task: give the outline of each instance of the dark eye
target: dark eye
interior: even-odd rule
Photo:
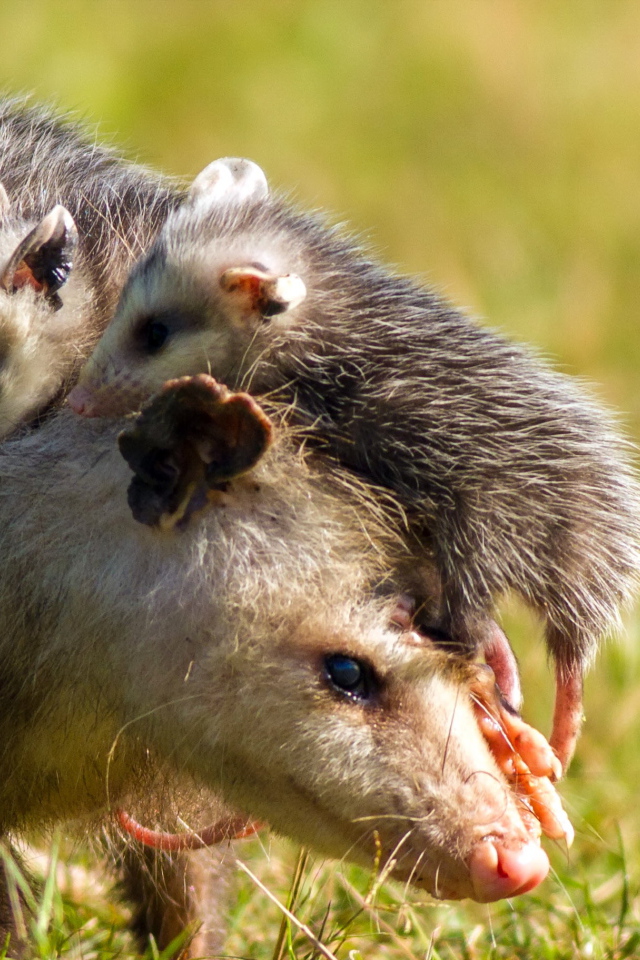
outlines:
[[[144,348],[150,353],[156,352],[163,347],[169,335],[169,328],[165,323],[159,320],[149,320],[143,329],[143,333],[142,340]]]
[[[362,700],[368,700],[376,689],[376,680],[372,669],[369,664],[357,659],[340,654],[331,654],[324,657],[325,668],[329,679],[335,688],[355,699]]]

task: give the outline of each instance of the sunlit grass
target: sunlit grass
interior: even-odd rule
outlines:
[[[364,869],[320,861],[284,842],[264,836],[260,840],[236,844],[231,856],[239,856],[271,894],[270,900],[249,875],[238,874],[229,920],[229,931],[222,957],[256,960],[310,960],[321,955],[296,923],[282,922],[282,912],[272,899],[289,908],[337,960],[450,958],[476,960],[510,960],[513,956],[556,959],[580,956],[616,960],[637,955],[640,950],[640,895],[637,878],[637,850],[626,849],[620,832],[614,828],[606,838],[581,816],[581,807],[589,805],[590,786],[586,781],[579,785],[573,804],[579,836],[570,857],[558,849],[553,856],[553,874],[538,891],[512,901],[483,906],[471,904],[440,904],[396,884],[379,884]],[[64,865],[54,859],[41,858],[37,863],[43,886],[27,895],[35,918],[22,917],[34,939],[33,956],[43,960],[54,958],[110,958],[134,956],[134,946],[126,931],[127,909],[108,897],[108,884],[96,871],[96,863],[77,850]],[[145,960],[170,957],[170,951],[161,954],[152,942],[144,954]],[[24,892],[24,881],[18,876],[16,881]]]

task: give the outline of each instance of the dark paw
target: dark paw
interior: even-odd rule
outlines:
[[[135,519],[144,524],[169,528],[185,523],[194,512],[206,506],[208,491],[221,489],[256,465],[268,447],[271,437],[271,424],[257,403],[246,393],[233,393],[209,376],[199,375],[169,381],[129,427],[119,437],[119,449],[135,475],[128,490],[128,501]]]

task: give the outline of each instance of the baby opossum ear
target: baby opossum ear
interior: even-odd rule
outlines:
[[[4,186],[0,182],[0,220],[5,219],[9,214],[11,204],[8,195]]]
[[[221,274],[219,283],[237,319],[241,322],[258,317],[265,320],[293,309],[306,298],[306,287],[302,279],[296,274],[279,275],[270,273],[252,265],[227,269]]]
[[[64,207],[58,205],[30,232],[18,246],[9,260],[0,278],[0,286],[11,293],[28,285],[48,299],[56,310],[62,305],[57,292],[67,280],[73,265],[73,256],[77,243],[77,231],[72,217]]]
[[[226,202],[241,203],[248,201],[256,202],[268,198],[269,188],[265,174],[259,166],[250,160],[241,158],[221,158],[208,165],[194,180],[189,191],[189,197],[194,200],[203,198],[212,203]]]

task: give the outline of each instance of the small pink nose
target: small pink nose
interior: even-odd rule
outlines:
[[[89,389],[80,385],[76,385],[67,396],[67,402],[72,409],[79,415],[86,417],[91,417],[96,416],[92,402],[92,395]]]
[[[474,892],[474,899],[480,902],[489,902],[518,895],[528,892],[544,880],[549,870],[549,862],[546,854],[535,842],[527,842],[513,849],[505,847],[497,840],[487,840],[479,843],[472,854],[469,865],[470,874]]]

